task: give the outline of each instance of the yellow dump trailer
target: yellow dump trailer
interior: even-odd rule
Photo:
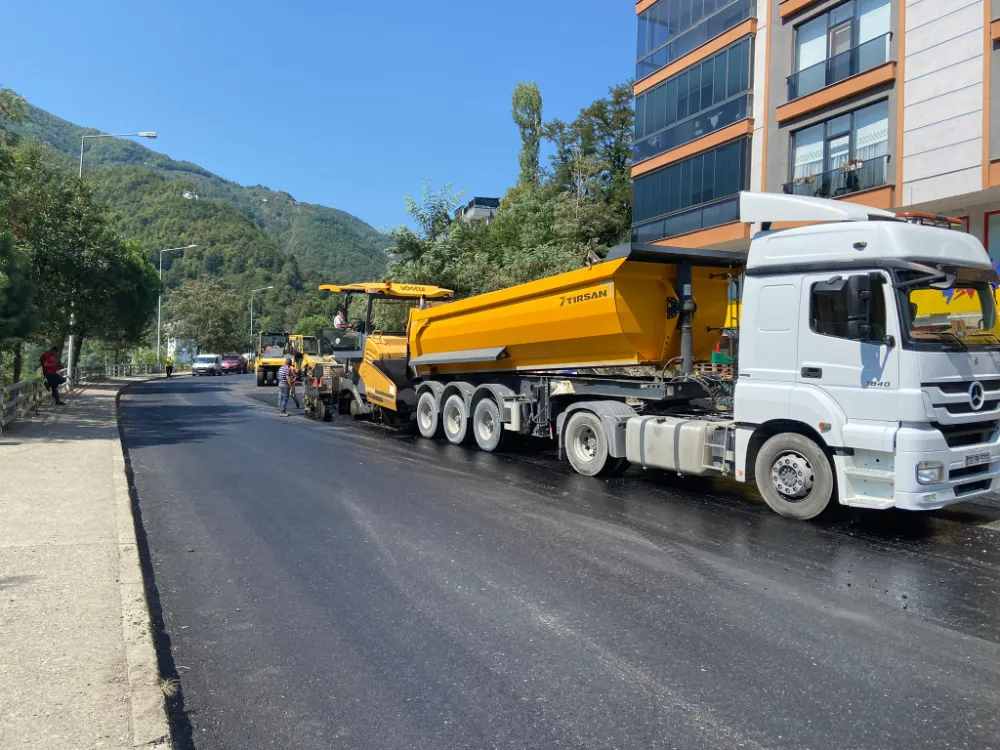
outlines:
[[[473,372],[530,371],[651,365],[660,367],[680,356],[680,330],[682,295],[678,290],[680,266],[663,262],[647,262],[626,257],[427,310],[413,310],[408,333],[410,364],[421,377]],[[709,359],[727,321],[730,275],[714,267],[690,267],[691,296],[695,304],[691,325],[694,359]]]

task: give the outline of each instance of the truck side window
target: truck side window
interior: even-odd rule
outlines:
[[[819,283],[811,285],[810,328],[818,334],[848,339],[847,321],[848,323],[847,284],[842,284],[839,289],[834,290],[823,288],[826,284]],[[872,327],[871,338],[876,341],[882,340],[886,333],[886,308],[884,292],[884,285],[873,280],[870,295],[871,323]]]

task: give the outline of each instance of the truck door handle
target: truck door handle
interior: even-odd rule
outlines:
[[[801,370],[801,374],[803,378],[813,378],[817,379],[822,378],[822,369],[817,367],[803,367]]]

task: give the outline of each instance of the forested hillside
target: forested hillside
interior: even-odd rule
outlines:
[[[127,167],[161,177],[163,181],[177,181],[178,194],[186,191],[198,195],[199,199],[212,198],[224,201],[243,213],[253,225],[264,231],[280,249],[295,256],[301,269],[320,271],[331,281],[345,281],[380,277],[385,271],[385,250],[393,241],[356,217],[336,209],[297,201],[288,193],[257,186],[243,186],[224,179],[195,164],[176,160],[147,148],[140,143],[122,139],[87,140],[85,156],[87,176],[104,181],[132,180],[133,176],[96,178],[92,171],[107,172],[103,167]],[[75,160],[79,153],[81,135],[100,132],[78,126],[26,102],[24,122],[11,127],[13,131],[28,139],[34,138]],[[113,200],[118,193],[112,189],[111,208],[122,208]],[[142,183],[136,187],[143,189],[154,183]],[[156,196],[164,195],[157,189]]]

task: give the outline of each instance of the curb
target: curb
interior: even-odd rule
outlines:
[[[123,383],[114,396],[113,415],[118,429],[113,441],[115,513],[117,526],[119,569],[119,588],[121,601],[127,676],[130,690],[130,720],[133,748],[170,747],[172,743],[164,693],[161,686],[159,665],[153,638],[149,605],[146,593],[146,585],[140,558],[127,464],[121,437],[119,402],[122,393],[134,383]]]

